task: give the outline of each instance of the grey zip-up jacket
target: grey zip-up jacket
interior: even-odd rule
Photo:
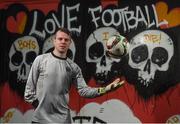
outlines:
[[[69,90],[71,86],[72,83],[74,83],[80,95],[84,97],[91,98],[101,95],[98,92],[98,88],[92,88],[88,86],[87,85],[83,77],[80,67],[71,60],[68,58],[60,58],[56,56],[52,53],[48,53],[37,56],[32,65],[26,85],[24,97],[26,102],[32,103],[35,101],[39,102],[36,109],[35,109],[32,121],[38,122],[41,123],[71,123],[71,121],[70,110],[68,106],[69,102]]]

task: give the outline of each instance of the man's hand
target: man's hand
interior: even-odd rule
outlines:
[[[120,81],[120,78],[119,78],[115,80],[111,83],[105,87],[106,92],[109,92],[114,90],[118,88],[124,84],[126,82],[124,81]]]
[[[103,87],[99,88],[99,91],[100,95],[105,94],[105,93],[113,91],[118,88],[122,86],[125,82],[124,80],[122,81],[120,81],[120,78],[118,78],[111,83],[105,87]]]

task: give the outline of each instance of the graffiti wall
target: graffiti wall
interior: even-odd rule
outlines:
[[[79,0],[49,0],[15,1],[9,1],[3,0],[0,5],[0,69],[0,117],[1,123],[26,122],[31,122],[31,118],[34,110],[32,106],[24,101],[23,95],[26,82],[32,63],[37,55],[52,51],[52,38],[56,30],[60,27],[66,27],[72,32],[72,43],[68,52],[68,56],[82,68],[83,75],[88,85],[94,87],[104,86],[116,78],[119,77],[126,82],[124,86],[112,92],[99,97],[91,99],[83,98],[79,95],[74,86],[71,87],[70,94],[70,101],[69,106],[71,109],[73,123],[128,123],[145,123],[149,122],[174,123],[180,122],[180,34],[180,6],[177,0],[146,1],[144,0],[139,1],[129,0],[85,0],[87,1]],[[115,34],[120,34],[126,37],[130,45],[129,53],[126,57],[119,59],[108,58],[105,52],[105,43],[110,36]]]

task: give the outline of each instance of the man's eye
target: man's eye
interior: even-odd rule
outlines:
[[[63,38],[59,38],[60,42],[62,39]]]
[[[69,39],[65,39],[66,42],[69,42]]]

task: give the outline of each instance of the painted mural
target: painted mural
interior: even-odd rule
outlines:
[[[69,105],[71,109],[73,123],[168,123],[180,123],[180,54],[180,6],[177,0],[172,1],[164,0],[159,1],[149,0],[150,1],[143,0],[139,1],[129,0],[92,0],[88,0],[84,1],[80,0],[47,0],[17,1],[9,1],[3,0],[0,5],[0,63],[0,121],[2,123],[10,123],[31,122],[31,118],[34,110],[32,106],[24,101],[23,96],[27,78],[33,61],[37,55],[49,52],[53,49],[51,42],[55,31],[60,27],[66,27],[71,31],[73,41],[68,52],[68,56],[82,68],[83,75],[88,85],[93,87],[104,86],[116,78],[119,77],[126,82],[124,86],[115,91],[99,97],[98,98],[88,99],[80,97],[74,86],[71,87],[70,94],[70,101]],[[108,58],[105,53],[105,43],[110,36],[115,34],[120,34],[126,37],[130,45],[129,54],[123,58],[119,59]]]

